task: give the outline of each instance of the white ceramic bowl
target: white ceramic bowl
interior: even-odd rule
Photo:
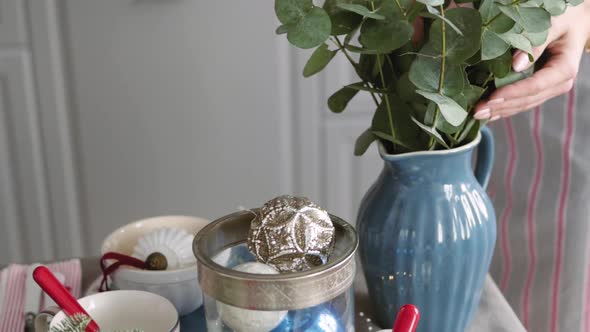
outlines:
[[[111,331],[136,328],[146,332],[178,332],[180,328],[178,314],[173,305],[166,299],[162,297],[148,292],[138,291],[115,291],[111,292],[98,293],[78,300],[81,305],[96,322],[100,326],[101,330]],[[51,328],[55,327],[64,319],[65,315],[62,311],[59,311],[52,320],[50,326]],[[147,316],[146,312],[151,312]]]
[[[126,267],[119,268],[112,276],[113,288],[123,290],[142,290],[161,295],[173,303],[180,315],[185,315],[192,312],[202,305],[202,292],[197,279],[197,269],[196,265],[180,269],[161,271],[149,271]],[[172,227],[182,229],[194,235],[210,221],[201,218],[182,216],[162,216],[141,220],[124,226],[116,230],[107,237],[103,243],[101,253],[114,252],[131,255],[135,246],[140,238],[151,231],[165,227]]]

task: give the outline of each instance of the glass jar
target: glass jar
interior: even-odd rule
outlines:
[[[231,269],[242,263],[257,261],[247,248],[247,236],[251,222],[257,210],[239,212],[223,217],[211,223],[200,231],[195,238],[192,248],[198,261],[199,279],[204,295],[204,306],[208,332],[354,332],[354,291],[352,287],[356,271],[356,263],[354,257],[358,244],[357,235],[353,227],[338,217],[330,215],[335,228],[335,248],[327,264],[302,272],[284,273],[275,275],[246,273]]]

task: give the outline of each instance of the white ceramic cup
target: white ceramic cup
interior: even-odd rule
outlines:
[[[145,332],[180,332],[179,315],[172,303],[163,297],[149,292],[141,291],[126,290],[124,291],[112,291],[94,294],[78,300],[81,305],[96,322],[102,331],[114,331],[139,329]],[[35,320],[35,332],[45,332],[59,324],[65,317],[64,312],[49,308],[40,313]],[[47,319],[51,319],[49,325]]]
[[[122,267],[111,275],[113,288],[123,290],[141,290],[155,293],[166,298],[172,302],[181,316],[189,314],[202,305],[203,297],[199,284],[197,267],[195,261],[195,265],[173,270],[159,271],[151,271]],[[111,233],[104,241],[102,245],[101,253],[116,252],[131,255],[135,246],[140,238],[151,231],[165,227],[182,229],[193,235],[210,222],[205,219],[196,217],[180,216],[161,216],[141,220],[125,225]]]

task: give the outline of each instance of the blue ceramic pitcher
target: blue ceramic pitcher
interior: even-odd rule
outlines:
[[[384,168],[376,182],[366,194],[360,206],[357,226],[360,242],[359,250],[364,272],[378,322],[384,328],[391,328],[397,312],[403,304],[415,304],[422,312],[418,332],[464,332],[477,308],[494,249],[496,237],[496,219],[493,207],[484,189],[489,179],[493,164],[493,136],[485,127],[475,140],[464,146],[449,150],[416,152],[396,155],[387,154],[384,148],[380,145],[380,153],[385,162]],[[478,146],[475,173],[472,167],[472,155]]]

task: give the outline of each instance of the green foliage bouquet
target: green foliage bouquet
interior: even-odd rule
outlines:
[[[327,100],[331,112],[341,113],[353,97],[361,91],[371,95],[376,107],[370,128],[360,135],[355,146],[355,154],[362,155],[371,143],[379,139],[391,153],[453,148],[473,140],[484,123],[472,117],[473,109],[477,102],[490,94],[493,90],[521,79],[531,74],[533,69],[520,73],[512,72],[512,53],[517,49],[532,54],[532,47],[543,44],[547,37],[552,15],[560,15],[571,5],[577,5],[584,0],[456,0],[452,3],[444,0],[327,0],[320,7],[309,0],[275,0],[275,12],[282,25],[277,28],[277,34],[286,34],[289,42],[297,47],[305,49],[317,47],[304,67],[303,73],[306,77],[320,72],[339,51],[348,59],[361,81],[344,86]],[[415,27],[423,27],[424,38],[415,38]]]

